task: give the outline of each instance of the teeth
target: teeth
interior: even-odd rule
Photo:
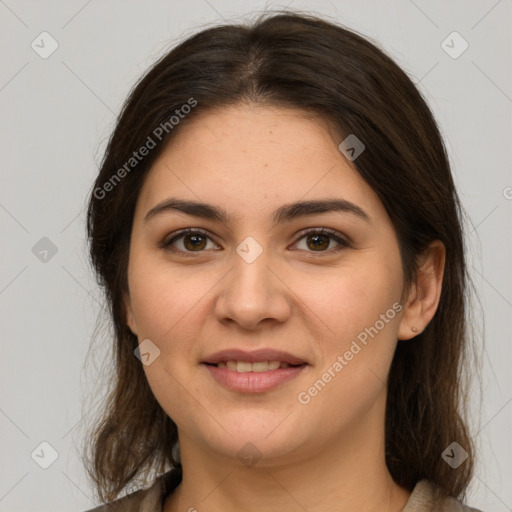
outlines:
[[[248,362],[236,361],[228,361],[224,362],[219,362],[217,366],[220,368],[224,368],[226,367],[231,370],[239,372],[265,372],[271,370],[275,370],[279,368],[287,368],[290,366],[288,363],[277,361],[264,361],[252,363]]]
[[[271,369],[269,362],[256,362],[251,364],[252,368],[250,369],[254,372],[263,372],[267,371]]]
[[[236,368],[237,372],[248,372],[252,371],[252,364],[247,362],[242,362],[238,361],[236,364]]]

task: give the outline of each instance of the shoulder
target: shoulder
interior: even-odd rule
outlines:
[[[95,508],[86,510],[85,512],[162,512],[164,499],[181,481],[181,471],[177,470],[171,470],[157,477],[149,488],[140,489],[114,501],[99,506]]]
[[[453,497],[440,497],[439,490],[435,484],[427,480],[421,480],[415,486],[410,497],[402,511],[403,512],[482,512],[481,510],[469,507]]]

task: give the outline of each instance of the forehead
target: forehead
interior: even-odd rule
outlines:
[[[327,120],[315,114],[295,109],[252,104],[242,104],[208,110],[186,125],[169,144],[168,149],[172,151],[173,147],[205,146],[215,153],[217,146],[225,159],[230,157],[224,150],[227,145],[236,152],[251,153],[251,149],[265,157],[265,148],[275,159],[277,151],[286,156],[285,148],[296,151],[306,151],[315,148],[325,151],[328,145],[332,148],[338,145],[334,142],[339,136],[333,133],[333,128]]]
[[[324,119],[296,110],[254,105],[242,105],[207,111],[182,127],[161,154],[149,172],[139,198],[139,206],[143,213],[168,196],[179,197],[221,205],[239,219],[252,212],[263,212],[273,210],[283,204],[322,197],[340,197],[354,202],[367,210],[382,211],[383,207],[375,193],[356,171],[354,165],[341,154],[338,148],[341,139]]]

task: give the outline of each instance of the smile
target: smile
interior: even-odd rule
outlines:
[[[279,361],[268,361],[254,362],[236,361],[232,360],[230,361],[220,361],[217,365],[218,368],[227,368],[234,371],[241,372],[263,372],[276,370],[280,368],[287,368],[290,366],[288,363]]]
[[[214,380],[222,386],[232,391],[243,393],[260,393],[272,390],[295,378],[304,371],[307,365],[306,363],[295,365],[278,361],[268,361],[251,363],[238,361],[228,361],[215,364],[202,363],[207,370]]]

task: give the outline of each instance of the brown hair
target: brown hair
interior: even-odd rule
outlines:
[[[177,428],[153,396],[140,362],[133,354],[138,340],[127,327],[123,299],[127,291],[127,263],[134,209],[143,180],[164,146],[179,129],[206,110],[247,101],[297,109],[317,115],[331,122],[342,138],[355,133],[367,149],[353,162],[357,170],[382,200],[398,235],[406,286],[415,282],[418,257],[432,240],[441,240],[446,248],[446,264],[439,306],[429,325],[411,341],[399,341],[389,374],[385,437],[387,466],[395,482],[410,490],[421,479],[433,480],[446,494],[462,497],[473,473],[474,449],[464,417],[466,402],[465,386],[461,383],[469,338],[467,314],[468,279],[462,230],[462,209],[454,185],[447,156],[437,124],[422,95],[404,71],[374,43],[351,30],[312,15],[287,12],[265,14],[249,25],[226,25],[208,28],[190,37],[163,56],[135,86],[124,105],[109,143],[88,206],[88,233],[92,263],[105,293],[114,329],[115,363],[111,391],[101,417],[87,442],[93,453],[87,470],[102,500],[113,500],[142,474],[181,466],[173,451],[177,442]],[[454,440],[466,450],[469,458],[454,471],[440,455]],[[128,172],[118,173],[136,151],[145,144],[150,136],[157,145]],[[193,101],[197,104],[171,128],[168,123],[171,115]],[[156,142],[155,129],[167,122],[166,135]]]

